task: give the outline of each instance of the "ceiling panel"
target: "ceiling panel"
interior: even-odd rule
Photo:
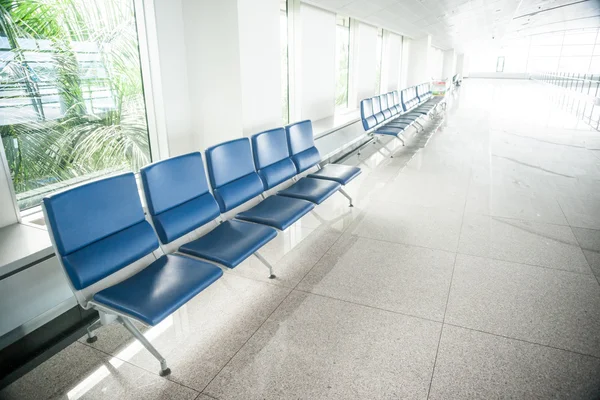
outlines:
[[[335,12],[341,15],[353,17],[389,30],[414,38],[428,34],[432,35],[432,44],[442,49],[454,48],[461,52],[472,42],[495,41],[559,29],[571,29],[575,27],[587,28],[600,26],[600,1],[596,0],[438,0],[306,0],[306,2]]]

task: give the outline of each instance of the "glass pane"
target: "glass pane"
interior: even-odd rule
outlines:
[[[287,20],[287,2],[284,0],[280,2],[280,46],[281,60],[282,94],[282,120],[284,125],[289,123],[289,80],[288,73],[289,75],[288,62],[288,41],[287,37],[288,33]]]
[[[28,0],[14,0],[1,6],[5,23],[0,30],[0,133],[11,173],[19,206],[22,210],[38,205],[43,197],[49,193],[91,179],[123,171],[137,170],[151,161],[149,141],[140,65],[137,33],[132,0],[47,0],[41,3]]]
[[[336,69],[336,96],[335,101],[336,109],[344,109],[348,107],[348,93],[349,71],[349,55],[350,33],[348,18],[342,18],[338,17],[338,23],[336,27],[336,57],[335,61]]]

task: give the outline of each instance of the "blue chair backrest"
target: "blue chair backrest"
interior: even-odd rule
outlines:
[[[314,139],[312,126],[312,122],[309,120],[305,120],[285,126],[291,158],[296,167],[298,174],[318,164],[321,160],[320,154],[314,144]]]
[[[392,113],[389,107],[387,100],[387,96],[385,94],[381,94],[383,95],[378,96],[380,100],[380,103],[382,111],[383,114],[386,119],[391,117],[392,115]]]
[[[364,130],[367,131],[377,125],[377,121],[374,116],[373,111],[373,107],[372,100],[370,97],[369,99],[365,99],[361,101],[360,105],[362,122]]]
[[[252,136],[252,145],[254,157],[254,162],[257,170],[265,185],[265,189],[270,189],[296,175],[296,167],[290,156],[286,130],[283,128],[275,128]]]
[[[213,192],[222,213],[226,212],[261,194],[264,190],[264,185],[255,168],[249,138],[241,138],[222,143],[208,148],[205,153],[209,177]]]
[[[392,114],[393,115],[397,114],[399,110],[397,108],[394,101],[394,97],[392,92],[390,92],[386,94],[387,102],[389,108]]]
[[[141,169],[140,173],[148,209],[158,236],[162,243],[166,244],[200,227],[216,218],[220,215],[219,207],[209,190],[201,154],[198,151],[160,161],[149,165]]]
[[[414,87],[410,87],[405,89],[401,91],[401,98],[402,104],[404,111],[407,111],[415,106],[418,101],[416,97],[416,92]]]
[[[47,222],[57,254],[75,290],[81,290],[107,277],[149,254],[159,246],[151,225],[146,222],[133,172],[94,181],[42,199]]]
[[[372,98],[374,116],[378,124],[384,121],[385,121],[385,117],[382,111],[381,107],[380,98],[379,96],[376,96]]]
[[[431,97],[430,84],[428,83],[424,83],[417,86],[417,95],[419,99],[420,102],[423,102],[427,100]]]
[[[403,111],[403,107],[401,102],[400,100],[400,96],[398,92],[399,91],[393,91],[392,94],[393,94],[394,102],[395,106],[397,107],[399,112],[401,112]]]

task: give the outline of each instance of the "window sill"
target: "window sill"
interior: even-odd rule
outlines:
[[[315,140],[323,137],[329,134],[345,127],[359,120],[360,118],[360,111],[357,109],[349,110],[341,110],[332,116],[317,120],[312,122],[313,128],[313,133],[315,137]]]
[[[30,264],[34,264],[45,258],[52,256],[54,254],[51,242],[48,233],[45,229],[25,224],[19,223],[0,228],[0,280],[5,278],[27,268]]]

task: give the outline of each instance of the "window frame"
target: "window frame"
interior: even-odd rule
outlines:
[[[147,2],[143,0],[128,0],[132,2],[137,36],[140,67],[140,73],[142,81],[142,95],[145,105],[145,116],[147,129],[150,160],[150,163],[169,157],[168,139],[164,111],[164,104],[162,100],[162,91],[160,85],[155,85],[154,82],[160,82],[160,69],[158,65],[158,42],[156,38],[156,31],[155,12],[152,2]],[[21,210],[19,206],[15,188],[5,151],[4,146],[0,146],[0,161],[5,171],[9,191],[16,217],[15,223],[24,223],[30,225],[27,221],[41,217],[42,211],[41,204],[36,206]],[[57,193],[71,187],[75,187],[85,182],[59,189],[53,193]],[[46,226],[34,225],[33,226],[44,229]],[[138,171],[136,178],[140,175]]]

